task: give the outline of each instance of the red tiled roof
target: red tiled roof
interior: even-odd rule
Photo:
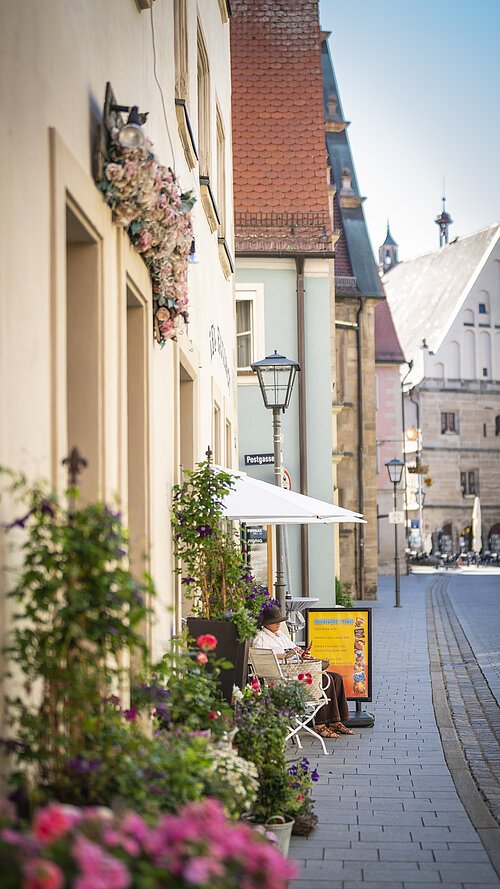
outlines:
[[[386,362],[403,363],[405,360],[394,325],[389,305],[386,299],[377,304],[375,308],[375,360],[381,362]]]
[[[254,212],[322,213],[328,219],[320,34],[318,0],[232,0],[231,40],[234,183],[235,214]]]

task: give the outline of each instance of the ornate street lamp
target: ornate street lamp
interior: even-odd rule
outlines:
[[[393,497],[394,513],[397,509],[397,486],[400,484],[405,463],[397,458],[394,458],[385,463],[388,473],[390,481],[393,485]],[[398,549],[398,525],[396,521],[394,522],[395,536],[395,607],[401,607],[400,598],[400,559]]]
[[[296,375],[300,368],[299,364],[295,361],[279,354],[275,350],[274,354],[252,364],[251,368],[257,375],[265,407],[273,411],[274,465],[274,481],[277,486],[282,487],[282,465],[281,414],[288,408]],[[275,596],[283,612],[285,608],[285,590],[283,564],[283,531],[282,526],[276,525],[276,569]]]

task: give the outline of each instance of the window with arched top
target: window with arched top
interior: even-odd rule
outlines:
[[[481,290],[478,295],[478,308],[479,324],[489,322],[490,308],[490,297],[489,292],[485,290]]]
[[[474,326],[475,322],[475,318],[474,313],[471,309],[465,309],[463,315],[463,322],[464,326]]]

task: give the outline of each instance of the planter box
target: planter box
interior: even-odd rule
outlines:
[[[194,617],[187,617],[187,624],[189,635],[195,639],[201,634],[211,633],[219,640],[215,653],[218,658],[230,661],[234,666],[226,670],[222,670],[218,680],[224,698],[230,703],[232,698],[233,684],[242,689],[247,680],[248,670],[248,654],[250,645],[250,641],[242,642],[238,641],[236,628],[230,621],[216,620]]]

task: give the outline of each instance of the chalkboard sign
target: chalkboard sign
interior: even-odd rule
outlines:
[[[342,608],[322,608],[318,607],[305,610],[307,644],[312,643],[311,653],[314,657],[330,661],[330,671],[339,673],[343,678],[347,699],[357,701],[372,701],[371,616],[371,608],[364,607]]]

